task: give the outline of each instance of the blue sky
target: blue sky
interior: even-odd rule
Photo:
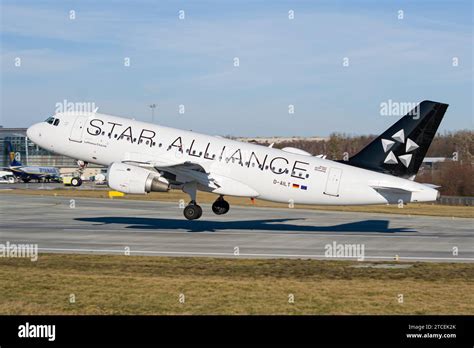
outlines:
[[[100,112],[132,117],[146,121],[152,120],[149,104],[156,103],[155,123],[213,134],[245,136],[270,135],[295,136],[328,135],[332,132],[355,134],[379,133],[396,121],[397,116],[380,116],[380,104],[387,101],[416,102],[427,99],[449,103],[450,107],[440,130],[473,129],[473,16],[472,1],[207,1],[42,1],[19,1],[1,0],[1,124],[6,127],[27,126],[54,113],[56,103],[66,100],[73,102],[95,102]],[[178,19],[179,10],[185,10],[185,20]],[[289,104],[295,105],[295,114],[288,114]],[[288,10],[294,10],[294,20],[288,20]],[[16,57],[21,57],[21,67],[14,67]],[[124,57],[130,57],[130,67],[124,67]],[[239,57],[240,67],[234,67],[233,57]],[[75,10],[76,19],[69,19],[69,10]],[[180,115],[177,108],[183,104],[186,112]],[[343,57],[349,58],[349,66],[343,67]],[[453,57],[457,57],[460,65],[453,67]],[[404,19],[398,19],[398,10],[403,10]]]

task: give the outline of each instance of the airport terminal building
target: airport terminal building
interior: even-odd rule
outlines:
[[[17,155],[20,161],[23,165],[38,166],[51,166],[59,168],[62,173],[70,171],[74,171],[77,167],[76,160],[72,158],[50,152],[39,147],[30,140],[26,134],[26,128],[4,128],[0,125],[0,148],[1,149],[0,167],[8,167],[10,163],[7,144],[9,142],[12,146],[13,150]],[[91,171],[85,175],[94,175],[99,172],[101,167],[94,165],[90,165],[89,167]]]

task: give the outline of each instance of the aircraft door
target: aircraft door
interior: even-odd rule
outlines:
[[[70,138],[68,138],[72,141],[78,142],[82,142],[83,132],[87,119],[87,117],[83,116],[77,116],[71,131]]]
[[[337,197],[339,196],[339,190],[340,182],[342,174],[342,169],[336,168],[330,168],[328,175],[328,176],[325,189],[324,194]]]

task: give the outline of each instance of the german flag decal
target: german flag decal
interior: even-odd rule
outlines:
[[[292,184],[292,187],[294,188],[298,188],[301,186],[298,184]]]

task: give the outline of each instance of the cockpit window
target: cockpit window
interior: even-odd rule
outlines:
[[[59,123],[60,121],[57,117],[54,121],[54,126],[57,126]]]
[[[46,119],[45,122],[50,123],[48,124],[53,124],[54,120],[54,117],[50,117]]]

